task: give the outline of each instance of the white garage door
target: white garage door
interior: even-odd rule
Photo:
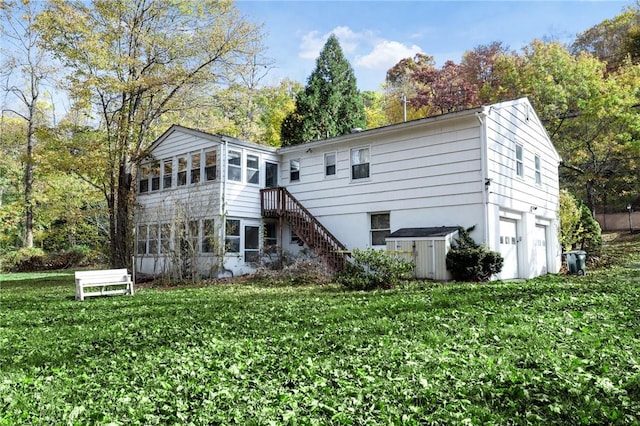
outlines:
[[[516,221],[508,219],[500,218],[500,252],[504,260],[503,268],[499,278],[503,279],[518,278],[518,263],[517,242]]]
[[[536,225],[534,241],[535,265],[535,276],[543,275],[547,273],[547,252],[546,231],[546,227],[541,225]]]

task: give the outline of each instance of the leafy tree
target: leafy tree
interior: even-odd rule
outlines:
[[[357,88],[354,72],[346,59],[335,35],[331,35],[324,46],[316,62],[316,67],[308,79],[305,89],[297,94],[295,110],[284,119],[281,132],[282,145],[290,145],[347,134],[354,128],[361,128],[365,126],[366,120],[362,98]]]
[[[52,72],[52,69],[48,52],[41,47],[43,33],[35,24],[38,11],[36,2],[25,0],[5,1],[0,7],[0,16],[4,25],[0,25],[0,34],[12,50],[2,49],[3,58],[0,74],[4,78],[3,91],[11,95],[20,107],[3,108],[3,111],[9,111],[26,121],[26,129],[23,146],[24,150],[23,161],[24,234],[23,247],[32,249],[34,241],[34,171],[35,165],[34,150],[36,142],[36,129],[45,122],[41,107],[42,85]]]
[[[243,19],[230,2],[175,0],[160,2],[149,0],[95,0],[90,4],[80,1],[51,0],[39,21],[47,44],[68,70],[67,81],[71,97],[79,109],[83,107],[95,115],[103,132],[107,163],[102,184],[109,211],[110,260],[113,266],[126,266],[131,248],[131,219],[136,165],[145,157],[147,147],[160,130],[155,127],[163,115],[171,112],[199,107],[202,93],[219,83],[230,82],[251,63],[259,50],[261,36],[257,28]]]
[[[632,53],[634,34],[637,34],[637,30],[640,25],[640,9],[636,6],[629,6],[624,12],[611,19],[607,19],[579,34],[571,47],[571,52],[575,54],[582,52],[588,52],[603,62],[607,64],[607,71],[610,72],[616,71],[624,62],[628,54]]]
[[[426,67],[433,67],[435,63],[434,57],[419,53],[413,57],[403,59],[387,71],[384,87],[385,107],[385,113],[388,123],[398,123],[403,121],[404,119],[411,120],[424,117],[429,114],[426,107],[418,107],[410,100],[414,98],[421,87],[421,83],[415,78],[416,73],[420,70]]]
[[[576,242],[578,241],[578,235],[580,230],[581,210],[575,197],[568,191],[564,189],[560,191],[559,206],[559,215],[560,225],[559,242],[565,251],[571,250]]]
[[[377,92],[370,91],[366,91],[362,93],[364,104],[366,119],[366,127],[370,129],[383,126],[391,123],[388,121],[384,111],[385,101],[383,95]]]

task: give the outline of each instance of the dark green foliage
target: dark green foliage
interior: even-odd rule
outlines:
[[[349,133],[353,128],[364,128],[366,124],[363,100],[357,88],[354,72],[345,57],[336,37],[332,34],[327,41],[316,62],[316,67],[308,79],[305,89],[297,95],[295,110],[287,116],[283,122],[281,130],[281,140],[283,146],[299,144],[308,141],[323,139]]]
[[[587,251],[588,254],[593,255],[599,254],[602,248],[602,243],[601,228],[598,222],[594,218],[590,210],[587,205],[582,204],[580,208],[581,213],[580,226],[577,234],[578,244],[579,242],[578,248]]]
[[[25,272],[38,271],[57,270],[93,264],[100,261],[101,255],[97,252],[86,246],[74,246],[67,250],[51,253],[47,253],[42,250],[37,248],[29,249],[21,249],[4,254],[1,258],[0,271],[11,272]]]
[[[352,253],[353,261],[348,263],[344,270],[336,274],[335,278],[336,282],[348,289],[355,290],[389,289],[397,285],[400,280],[404,278],[410,278],[415,266],[413,262],[397,256],[390,255],[384,251],[372,249],[362,250],[358,249],[354,249]]]
[[[480,282],[490,280],[492,276],[498,273],[502,270],[503,262],[503,258],[498,252],[492,251],[483,246],[476,243],[469,234],[473,228],[465,230],[462,226],[459,230],[459,235],[446,257],[446,266],[456,280],[461,281],[467,281]]]

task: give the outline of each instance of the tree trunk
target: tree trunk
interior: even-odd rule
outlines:
[[[130,208],[132,200],[132,183],[131,166],[127,158],[120,165],[117,178],[117,186],[113,191],[115,194],[114,211],[110,216],[110,229],[112,234],[111,247],[111,257],[112,267],[117,268],[124,268],[128,266],[131,252],[131,228]]]
[[[33,187],[33,147],[34,143],[33,116],[33,111],[30,115],[31,119],[28,122],[26,156],[24,174],[24,192],[25,214],[25,225],[24,248],[33,248],[33,201],[32,197]]]

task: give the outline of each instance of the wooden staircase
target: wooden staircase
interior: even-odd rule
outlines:
[[[339,271],[343,269],[347,260],[350,255],[347,251],[345,246],[322,225],[284,186],[278,188],[266,188],[261,190],[261,209],[263,217],[285,219],[297,236],[319,256],[329,268],[335,271]]]

